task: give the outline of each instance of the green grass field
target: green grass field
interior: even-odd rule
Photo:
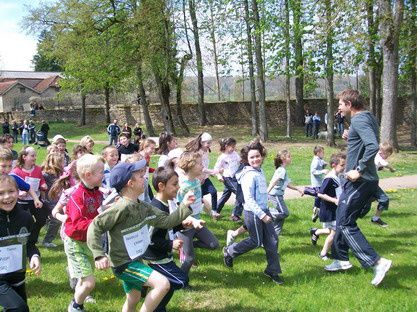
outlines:
[[[285,223],[279,246],[285,286],[277,286],[262,274],[266,263],[264,250],[257,249],[236,259],[232,271],[224,266],[221,250],[197,250],[198,267],[192,269],[189,279],[194,291],[177,291],[168,307],[170,311],[364,311],[415,311],[417,306],[417,238],[415,234],[417,189],[389,193],[391,200],[390,210],[384,214],[384,218],[389,224],[389,228],[380,228],[368,222],[370,215],[359,221],[359,225],[369,240],[380,254],[395,261],[381,287],[375,288],[370,285],[373,274],[371,270],[363,270],[356,259],[351,259],[355,267],[348,272],[331,274],[324,271],[323,267],[326,263],[317,256],[325,238],[320,238],[318,246],[311,246],[308,230],[313,224],[310,220],[312,198],[305,198],[287,201],[291,214]],[[43,271],[40,278],[28,274],[27,287],[31,311],[64,311],[72,297],[65,272],[66,260],[61,240],[55,239],[59,246],[55,251],[41,247]],[[278,131],[272,133],[272,143],[267,143],[268,155],[263,165],[268,181],[274,172],[273,159],[278,150],[286,148],[292,152],[293,164],[287,169],[295,185],[309,185],[309,168],[315,143],[303,137],[302,129],[297,129],[296,136],[290,140],[280,137]],[[96,271],[97,285],[93,294],[98,304],[86,304],[87,311],[120,311],[124,298],[122,287],[110,271]],[[107,140],[104,124],[80,128],[73,124],[52,124],[50,138],[59,133],[70,139],[79,139],[87,133],[97,140]],[[381,177],[417,174],[416,162],[417,154],[413,151],[404,151],[392,156],[390,161],[397,170],[394,174],[382,172]],[[251,139],[248,128],[217,127],[193,128],[193,136],[202,130],[212,133],[215,140],[233,132],[239,147]],[[206,217],[208,227],[213,231],[224,247],[226,231],[237,226],[226,218],[216,222]],[[211,161],[213,166],[218,154],[218,145],[214,143]],[[44,157],[46,148],[39,148],[38,153],[38,164]],[[325,148],[326,159],[338,149]],[[231,207],[226,206],[221,214],[228,217]],[[190,138],[178,137],[181,146]],[[104,145],[96,144],[95,151],[99,153]],[[212,179],[219,191],[223,188],[219,182]],[[70,151],[75,143],[68,143]],[[17,144],[14,149],[19,150],[21,146]],[[158,161],[155,155],[153,162]]]
[[[359,221],[359,226],[376,250],[382,255],[393,260],[393,267],[378,289],[369,284],[373,275],[372,270],[361,269],[359,263],[352,255],[351,260],[354,266],[350,271],[342,273],[328,273],[323,270],[323,266],[331,261],[322,261],[317,255],[325,239],[320,238],[317,246],[311,246],[308,230],[313,224],[309,219],[312,200],[307,198],[287,201],[291,213],[285,224],[283,233],[280,239],[279,249],[285,285],[281,286],[276,285],[263,275],[266,262],[263,249],[257,249],[234,260],[234,269],[229,269],[223,265],[221,249],[213,251],[197,249],[197,256],[199,266],[191,270],[190,281],[194,291],[177,291],[169,305],[169,311],[360,311],[415,311],[417,304],[417,238],[415,234],[415,226],[417,219],[414,208],[417,197],[417,190],[403,190],[389,194],[391,201],[391,208],[383,217],[389,224],[389,228],[381,228],[369,223],[369,215]],[[65,272],[66,262],[62,242],[57,239],[58,249],[48,250],[41,247],[43,267],[41,278],[28,275],[27,286],[31,311],[64,311],[72,297]],[[96,271],[97,285],[93,294],[98,303],[86,305],[87,311],[119,311],[124,301],[124,295],[121,285],[110,271]],[[215,223],[206,217],[208,227],[217,235],[223,247],[226,231],[236,225],[225,218]],[[225,216],[230,212],[230,207],[226,207]]]

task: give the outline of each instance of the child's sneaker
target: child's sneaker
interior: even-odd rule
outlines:
[[[74,298],[70,303],[68,307],[68,312],[85,312],[85,310],[83,306],[84,305],[79,305],[76,307],[74,307],[75,303]]]
[[[376,225],[378,225],[382,227],[388,227],[388,224],[385,222],[380,218],[371,218],[371,222]]]
[[[43,242],[42,245],[46,248],[56,248],[57,246],[57,245],[51,242]]]
[[[351,268],[352,266],[352,265],[349,261],[335,260],[329,265],[325,266],[325,270],[327,271],[334,272],[342,270],[347,270]]]
[[[379,263],[373,266],[374,272],[374,277],[372,281],[371,282],[372,285],[377,286],[381,283],[392,264],[392,260],[389,260],[384,258],[380,258]]]
[[[228,252],[227,247],[224,247],[223,249],[224,263],[227,267],[232,268],[233,266],[233,259]]]
[[[92,295],[88,295],[85,299],[84,302],[87,303],[96,304],[96,300],[94,299]]]
[[[278,274],[274,275],[270,274],[266,271],[264,271],[264,273],[267,277],[271,278],[272,281],[277,284],[280,285],[284,284],[284,281]]]
[[[320,208],[314,207],[313,206],[312,221],[312,222],[316,222],[319,216],[319,214]]]
[[[320,258],[324,261],[331,259],[330,258],[328,254],[324,255],[323,255],[319,253],[320,254],[318,254]]]
[[[235,238],[233,235],[234,230],[233,232],[233,230],[228,230],[227,233],[226,242],[226,246],[228,246],[232,244],[234,242]]]
[[[317,230],[317,228],[311,228],[310,231],[311,239],[311,243],[314,245],[316,245],[319,237],[320,236],[315,234],[315,233]]]

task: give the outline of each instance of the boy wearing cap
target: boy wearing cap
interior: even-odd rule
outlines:
[[[145,298],[141,311],[154,311],[171,286],[168,279],[148,266],[142,263],[141,258],[150,243],[148,225],[160,228],[168,229],[180,223],[193,212],[189,207],[196,199],[190,191],[178,208],[173,214],[168,214],[146,203],[137,200],[138,196],[144,192],[144,175],[146,171],[146,159],[133,163],[119,163],[112,170],[110,174],[110,186],[115,188],[119,192],[120,198],[112,207],[96,217],[89,227],[87,235],[87,243],[94,255],[96,269],[106,269],[111,266],[114,273],[122,282],[127,296],[122,311],[127,312],[134,311],[141,297],[141,286],[150,286],[152,289]],[[103,251],[101,245],[101,235],[108,231],[109,243],[109,252],[107,256]]]
[[[66,206],[67,217],[64,227],[64,231],[67,236],[64,241],[65,252],[67,256],[70,277],[78,279],[75,289],[74,297],[68,307],[68,312],[84,311],[83,305],[86,298],[95,287],[95,279],[93,275],[93,269],[90,262],[91,254],[86,244],[88,227],[93,220],[98,214],[98,210],[101,206],[103,198],[102,194],[97,187],[101,186],[104,173],[104,163],[102,158],[96,155],[86,154],[77,160],[76,169],[81,181],[79,185],[71,195]]]

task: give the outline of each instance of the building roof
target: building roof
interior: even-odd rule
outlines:
[[[6,93],[16,85],[20,85],[37,93],[41,93],[40,92],[32,88],[31,88],[16,80],[12,81],[0,82],[0,95],[2,95]]]
[[[62,74],[59,72],[44,72],[24,71],[14,71],[0,70],[0,81],[13,79],[13,80],[24,79],[43,79],[41,80],[48,78],[52,76],[59,76]]]
[[[59,75],[55,75],[47,78],[38,83],[34,88],[36,90],[41,93],[50,87],[59,87],[58,82],[59,78],[60,79]]]

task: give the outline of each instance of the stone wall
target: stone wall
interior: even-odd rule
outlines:
[[[250,106],[250,102],[218,102],[216,103],[206,103],[206,113],[209,124],[222,124],[235,125],[244,124],[249,125],[251,121]],[[62,121],[79,122],[81,111],[79,107],[58,107],[54,109],[37,110],[34,120],[37,121],[45,120],[50,121]],[[114,105],[110,111],[111,119],[118,119],[120,124],[127,122],[131,125],[144,123],[142,111],[141,107],[136,104],[129,105]],[[284,101],[268,101],[266,106],[268,123],[271,127],[282,126],[286,124],[286,105]],[[86,110],[86,119],[88,123],[105,123],[104,107],[89,105]],[[198,124],[198,113],[196,104],[184,104],[182,108],[184,119],[187,124],[194,125]],[[320,116],[323,118],[326,111],[327,100],[323,99],[307,99],[305,102],[305,108],[307,108],[312,112],[318,111]],[[397,116],[397,120],[399,124],[407,122],[409,114],[405,113],[410,111],[409,102],[406,98],[400,98]],[[5,119],[13,120],[30,119],[29,112],[18,111],[14,112],[0,114],[0,120]],[[162,120],[159,104],[151,104],[149,108],[152,120],[155,125],[162,125]],[[175,105],[172,105],[172,112],[175,120]],[[292,108],[296,102],[292,100]],[[335,102],[335,110],[338,104]]]

